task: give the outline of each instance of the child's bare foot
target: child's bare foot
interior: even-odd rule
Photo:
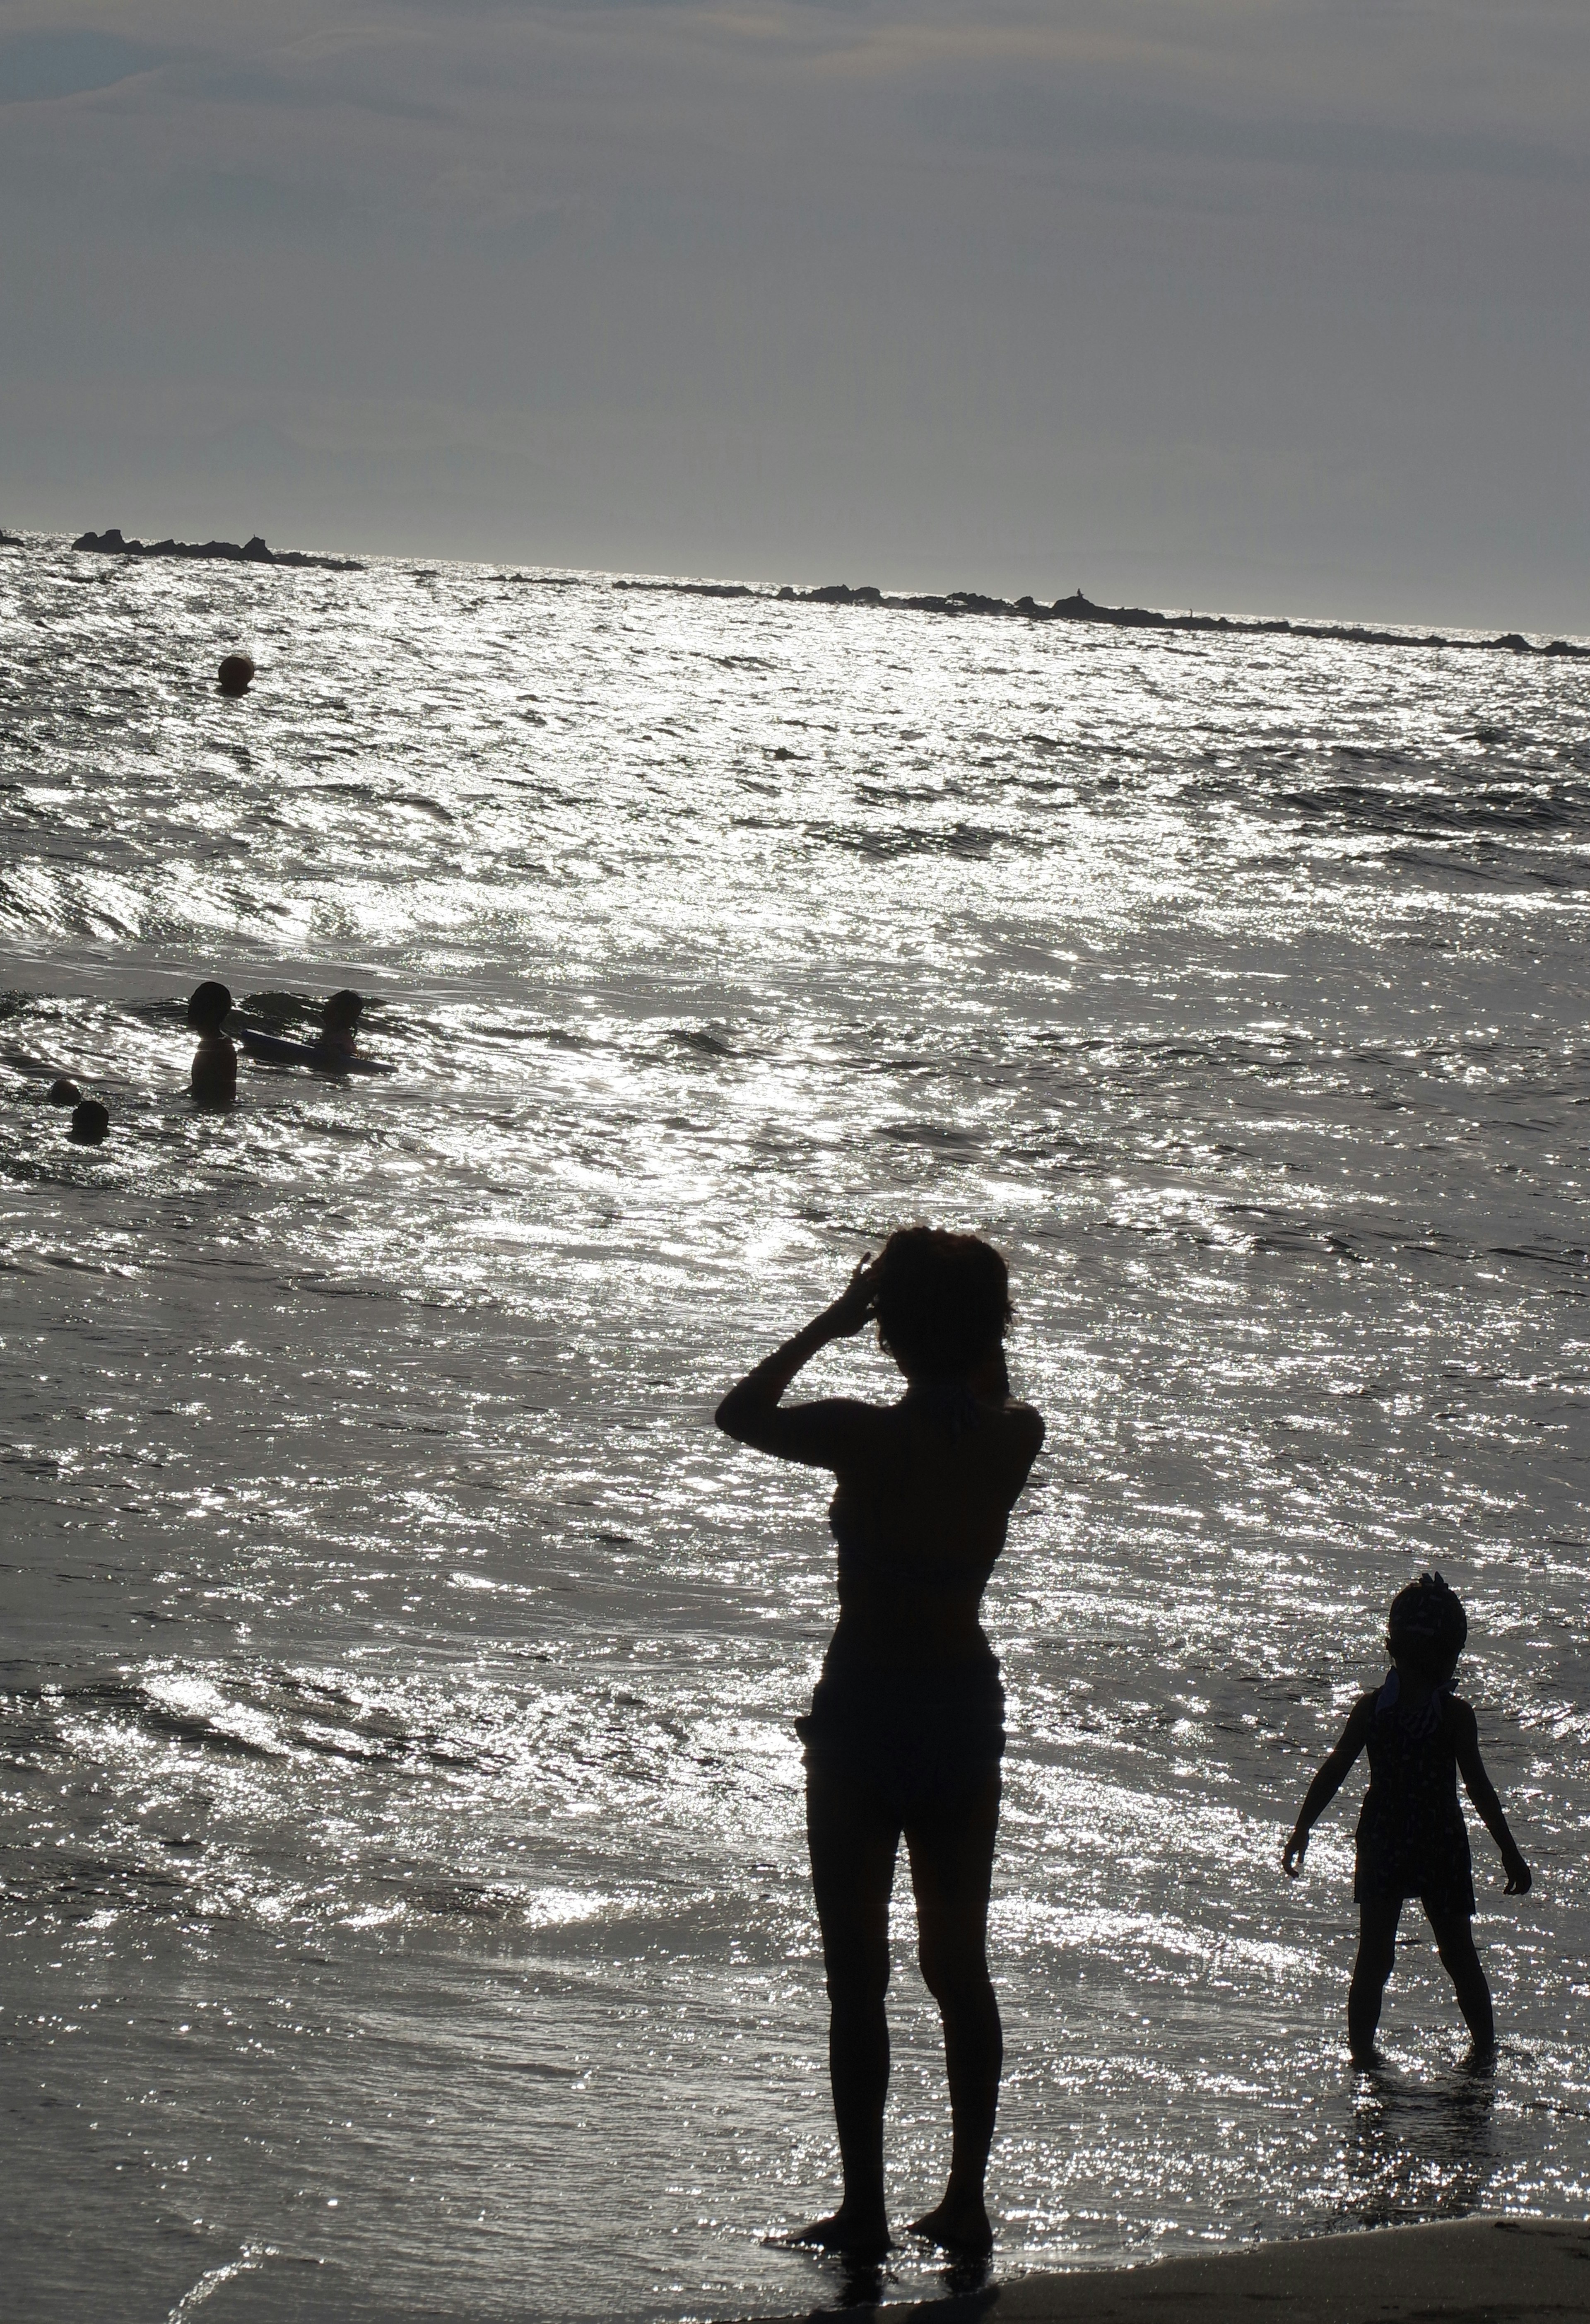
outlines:
[[[936,2208],[912,2223],[910,2232],[937,2245],[954,2255],[979,2255],[991,2251],[993,2245],[993,2233],[982,2196],[947,2196]]]
[[[836,2213],[817,2218],[787,2238],[791,2245],[836,2252],[858,2257],[874,2257],[891,2248],[886,2215],[881,2211],[861,2211],[843,2203]]]

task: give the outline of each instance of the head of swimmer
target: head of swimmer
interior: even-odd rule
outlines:
[[[223,983],[211,981],[201,983],[191,995],[187,1007],[187,1021],[189,1028],[207,1040],[213,1040],[221,1035],[233,1006],[231,992]]]
[[[1466,1637],[1468,1622],[1460,1600],[1438,1573],[1431,1571],[1399,1592],[1392,1602],[1388,1618],[1387,1646],[1402,1680],[1423,1692],[1444,1688],[1451,1683]]]
[[[357,991],[345,989],[333,993],[322,1006],[321,1046],[352,1055],[355,1048],[358,1022],[364,1004],[363,998]]]
[[[977,1394],[1003,1396],[1009,1391],[1002,1341],[1012,1318],[1006,1265],[998,1252],[980,1237],[920,1226],[896,1231],[869,1270],[873,1311],[880,1342],[912,1385],[963,1385]]]

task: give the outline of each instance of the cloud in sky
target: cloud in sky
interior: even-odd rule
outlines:
[[[90,29],[45,29],[0,33],[0,106],[50,100],[109,87],[161,61],[161,51],[113,32]]]
[[[1579,454],[1586,357],[1590,10],[1565,0],[441,0],[87,5],[0,9],[0,521],[268,533],[284,540],[653,569],[1091,591],[1138,599],[1590,627],[1590,488]]]

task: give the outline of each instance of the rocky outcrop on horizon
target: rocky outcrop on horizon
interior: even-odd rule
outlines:
[[[639,594],[682,595],[719,600],[759,600],[780,604],[924,613],[953,618],[973,617],[1072,622],[1165,632],[1283,638],[1399,647],[1496,651],[1548,659],[1590,659],[1590,644],[1558,638],[1539,645],[1517,632],[1482,637],[1284,618],[1240,617],[1097,604],[1080,589],[1047,604],[1026,595],[1014,601],[970,591],[931,594],[890,593],[872,585],[828,584],[806,589],[702,580],[599,576],[519,572],[503,576],[510,585],[556,589],[592,586]],[[86,532],[71,544],[74,550],[104,555],[244,562],[289,567],[356,573],[367,569],[360,561],[297,551],[273,551],[258,534],[244,544],[217,540],[191,544],[170,539],[147,544],[112,529],[102,533]],[[23,545],[18,538],[0,532],[0,545]]]
[[[86,532],[71,544],[75,551],[145,558],[175,558],[257,563],[270,566],[348,572],[366,569],[360,562],[295,551],[273,551],[257,534],[243,544],[214,540],[201,544],[180,542],[171,539],[147,544],[136,539],[126,540],[117,528],[100,533]]]
[[[920,611],[951,615],[1000,616],[1042,622],[1059,621],[1166,632],[1287,637],[1357,643],[1491,650],[1561,658],[1590,658],[1590,646],[1562,639],[1538,646],[1516,632],[1488,638],[1451,637],[1443,633],[1378,629],[1356,624],[1296,622],[1286,618],[1237,618],[1190,612],[1178,613],[1146,608],[1101,605],[1088,599],[1080,590],[1047,605],[1027,595],[1013,602],[965,591],[939,595],[892,595],[874,587],[833,584],[802,592],[786,586],[777,593],[777,602]],[[722,594],[714,586],[707,594]]]
[[[786,585],[775,591],[742,584],[661,579],[620,578],[608,586],[629,592],[686,595],[718,599],[763,599],[784,604],[926,613],[952,617],[1000,617],[1037,622],[1067,622],[1160,632],[1288,637],[1314,641],[1473,650],[1503,650],[1530,657],[1590,659],[1590,645],[1560,639],[1538,646],[1517,632],[1489,637],[1451,637],[1443,633],[1381,629],[1355,624],[1299,622],[1284,618],[1245,618],[1095,604],[1080,590],[1048,604],[1026,595],[1013,601],[962,590],[942,595],[887,593],[875,586],[836,583],[803,590]],[[514,578],[527,584],[541,577],[518,574]]]

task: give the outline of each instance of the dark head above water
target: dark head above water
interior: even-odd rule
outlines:
[[[361,993],[345,988],[331,995],[324,1004],[322,1011],[323,1021],[328,1028],[351,1030],[355,1028],[364,1004]]]
[[[69,1078],[62,1076],[51,1081],[47,1093],[48,1102],[59,1106],[75,1106],[81,1102],[81,1093],[77,1084]]]
[[[189,1028],[202,1035],[219,1031],[233,1009],[233,999],[227,987],[216,981],[207,981],[196,989],[190,997],[187,1009],[187,1021]]]
[[[997,1353],[1012,1316],[1006,1262],[991,1245],[976,1236],[919,1226],[898,1231],[890,1237],[873,1269],[875,1314],[881,1341],[910,1380],[956,1382],[968,1379]]]
[[[255,666],[248,655],[234,653],[226,656],[220,663],[218,673],[218,689],[223,695],[236,697],[245,693],[255,674]]]
[[[97,1145],[103,1142],[108,1134],[110,1120],[107,1109],[99,1101],[85,1100],[74,1106],[69,1135],[72,1142],[87,1145]]]

